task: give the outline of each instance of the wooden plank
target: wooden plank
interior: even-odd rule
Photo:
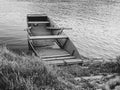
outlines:
[[[51,22],[45,21],[34,21],[32,22],[28,22],[28,24],[46,24]]]
[[[51,48],[47,47],[49,48],[37,48],[39,47],[35,48],[41,57],[46,56],[58,55],[69,54],[68,52],[63,49],[59,48],[55,48],[49,47]]]
[[[51,27],[47,27],[46,29],[53,30],[61,30],[62,28]]]
[[[70,56],[70,54],[65,54],[61,55],[57,55],[45,56],[40,57],[42,58],[50,58],[57,57],[61,57]]]
[[[72,59],[68,60],[58,60],[50,61],[46,61],[48,64],[53,65],[64,65],[69,64],[67,65],[72,64],[77,64],[82,63],[84,62],[80,59]]]
[[[71,29],[70,30],[73,28],[68,28],[60,27],[62,28],[56,27],[48,27],[45,29],[56,30],[65,30],[63,29],[67,30]]]
[[[64,65],[65,64],[63,60],[57,60],[53,61],[50,61],[46,62],[47,64],[54,65]]]
[[[61,57],[51,58],[41,59],[45,61],[47,61],[58,60],[62,60],[66,59],[64,60],[69,59],[74,59],[76,57],[74,56],[70,56],[66,57]]]
[[[27,14],[27,17],[35,17],[46,16],[47,18],[47,15],[45,14]]]
[[[51,35],[49,36],[28,36],[28,39],[31,40],[38,40],[51,39],[67,39],[68,37],[64,35]]]
[[[83,60],[79,59],[67,59],[69,60],[64,60],[65,63],[70,64],[74,64],[83,63]]]
[[[99,81],[102,77],[103,79],[103,75],[96,75],[98,76],[94,76],[82,77],[80,78],[87,80],[98,80],[99,78]]]

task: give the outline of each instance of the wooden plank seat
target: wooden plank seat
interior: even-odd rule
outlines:
[[[28,17],[35,17],[46,16],[47,18],[47,15],[45,14],[27,14]]]
[[[45,29],[52,30],[65,30],[63,29],[67,30],[71,29],[70,30],[73,28],[68,28],[60,27],[62,28],[56,27],[48,27]]]
[[[47,61],[60,60],[73,59],[75,59],[75,56],[69,56],[65,57],[59,57],[47,58],[41,60]]]
[[[31,40],[38,40],[51,39],[67,39],[68,37],[64,35],[51,35],[49,36],[28,36],[28,39]]]
[[[31,21],[27,23],[30,24],[47,24],[51,22],[46,21]]]
[[[40,57],[42,58],[52,58],[59,57],[63,57],[70,56],[70,54],[65,54],[61,55],[57,55],[45,56]]]

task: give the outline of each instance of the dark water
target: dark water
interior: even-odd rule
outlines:
[[[26,15],[29,13],[45,13],[49,15],[59,26],[69,27],[73,28],[73,30],[65,31],[66,34],[71,38],[81,54],[87,57],[108,58],[114,58],[119,55],[120,55],[120,5],[119,0],[110,1],[108,0],[81,0],[78,2],[73,2],[75,3],[69,2],[60,2],[54,3],[54,0],[46,0],[50,3],[40,2],[39,1],[39,0],[32,1],[24,0],[0,0],[0,43],[5,43],[9,45],[10,46],[26,46],[27,42],[27,33],[23,30],[27,27],[26,20]]]

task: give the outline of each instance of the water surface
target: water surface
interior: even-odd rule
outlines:
[[[66,31],[65,32],[71,39],[74,43],[78,49],[81,55],[92,58],[92,57],[101,58],[114,58],[119,55],[120,55],[120,3],[116,0],[118,2],[109,2],[109,0],[81,0],[78,2],[73,2],[75,3],[69,2],[61,2],[57,3],[51,2],[48,0],[49,2],[50,3],[40,2],[39,1],[39,0],[34,1],[22,0],[0,0],[0,43],[6,43],[6,44],[14,46],[14,45],[23,46],[27,45],[27,33],[23,30],[27,27],[26,20],[26,15],[30,13],[45,13],[49,15],[59,26],[70,27],[74,29]]]

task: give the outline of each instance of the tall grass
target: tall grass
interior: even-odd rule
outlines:
[[[58,69],[55,69],[58,67],[53,67],[46,64],[40,60],[41,59],[34,56],[28,56],[26,55],[22,56],[15,54],[12,52],[8,50],[4,47],[2,48],[0,48],[0,90],[74,90],[73,87],[74,85],[69,82],[69,84],[65,82],[67,82],[67,79],[66,81],[62,78],[68,75],[64,75],[63,77],[62,73],[61,75],[62,71]]]
[[[34,90],[42,88],[45,86],[49,87],[50,88],[54,87],[57,83],[58,82],[57,79],[56,74],[49,68],[38,58],[33,56],[34,57],[24,56],[20,56],[9,51],[4,47],[5,48],[1,48],[0,53],[0,86],[3,86],[1,87],[0,88],[2,90],[10,90],[8,89],[13,90]]]
[[[40,58],[33,56],[29,56],[25,54],[21,55],[16,54],[10,51],[5,47],[0,47],[0,90],[85,90],[82,88],[91,88],[91,86],[86,86],[90,83],[87,83],[83,81],[84,85],[81,86],[80,82],[76,81],[74,76],[71,74],[61,69],[61,68],[54,65],[49,65],[45,62],[43,62]],[[82,87],[83,86],[85,87]]]

